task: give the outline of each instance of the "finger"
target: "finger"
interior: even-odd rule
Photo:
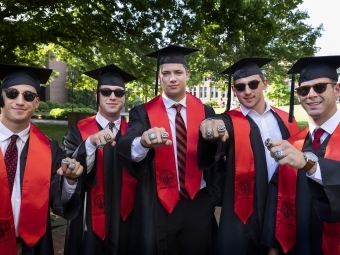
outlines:
[[[166,143],[165,141],[164,145],[169,146],[171,146],[173,144],[172,141],[173,140],[166,140]]]
[[[68,167],[68,166],[70,162],[68,158],[65,158],[61,160],[61,169],[64,173]]]
[[[57,174],[61,176],[63,175],[63,169],[62,171],[61,167],[57,170]]]
[[[229,134],[227,130],[225,130],[225,132],[221,139],[222,139],[223,142],[226,142],[229,137]]]
[[[112,147],[116,145],[116,142],[117,141],[113,140],[110,145],[112,146]]]

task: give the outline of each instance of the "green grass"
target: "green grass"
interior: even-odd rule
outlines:
[[[65,125],[54,124],[40,123],[35,123],[36,126],[43,132],[52,139],[57,140],[59,144],[61,147],[62,142],[62,138],[66,133],[68,129],[69,128]]]

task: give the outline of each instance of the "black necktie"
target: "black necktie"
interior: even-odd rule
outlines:
[[[113,127],[114,129],[115,125],[113,122],[109,122],[108,126],[109,124],[109,128],[113,133]]]

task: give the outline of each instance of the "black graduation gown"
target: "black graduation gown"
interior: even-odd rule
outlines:
[[[321,185],[309,178],[308,179],[308,184],[311,191],[313,195],[313,201],[314,207],[320,219],[329,223],[340,222],[340,160],[333,160],[324,158],[326,148],[329,140],[332,136],[328,136],[324,142],[321,145],[317,153],[319,160],[318,164],[320,165],[321,172],[323,185]]]
[[[118,161],[117,157],[116,146],[105,145],[103,149],[104,151],[104,184],[105,200],[106,222],[106,237],[104,241],[102,240],[93,232],[90,209],[90,189],[96,185],[96,160],[91,171],[87,174],[85,141],[82,140],[80,132],[76,126],[72,126],[64,137],[63,143],[66,150],[67,155],[72,155],[76,150],[76,158],[84,167],[83,175],[80,180],[82,182],[81,199],[81,208],[80,212],[76,218],[68,222],[65,240],[65,244],[64,255],[97,255],[120,254],[125,254],[124,247],[118,244],[125,240],[130,231],[125,231],[120,234],[120,229],[129,229],[130,215],[124,223],[121,219],[120,214],[120,203],[122,176],[122,167]],[[84,230],[84,209],[85,195],[86,197],[86,223],[87,231]],[[117,142],[121,136],[120,130],[115,137]],[[98,123],[99,130],[102,129]]]
[[[249,218],[246,224],[243,224],[234,211],[235,167],[234,133],[232,128],[243,128],[241,127],[233,127],[230,115],[222,114],[218,117],[223,119],[229,134],[229,139],[223,144],[220,140],[218,143],[210,142],[200,138],[198,149],[199,157],[198,156],[200,169],[205,169],[218,162],[220,162],[220,158],[225,157],[225,165],[219,163],[219,171],[224,172],[226,176],[225,179],[222,206],[215,253],[220,255],[231,254],[235,255],[256,254],[266,254],[268,248],[261,244],[261,234],[263,230],[264,217],[266,208],[268,185],[268,175],[265,154],[265,150],[259,129],[255,122],[248,116],[247,117],[251,129],[250,133],[250,137],[243,137],[250,140],[253,152],[255,168],[254,205],[254,212]],[[272,111],[278,122],[283,139],[288,137],[289,133],[283,122],[277,114]],[[208,151],[208,154],[203,151]]]
[[[66,219],[70,219],[74,218],[78,214],[80,207],[80,185],[78,185],[74,193],[71,197],[67,202],[68,203],[63,204],[61,200],[61,192],[63,181],[63,177],[61,177],[56,173],[60,166],[61,160],[65,157],[62,150],[56,141],[50,140],[52,155],[51,177],[50,194],[49,203],[53,213],[63,217]],[[48,214],[46,226],[46,233],[37,243],[34,247],[30,248],[23,241],[22,252],[23,255],[53,255],[54,253],[51,229],[50,212],[49,209],[46,213]],[[20,157],[20,172],[21,186],[25,172],[25,168],[27,157],[29,139],[22,151]],[[41,166],[41,170],[48,170],[44,168],[49,166]],[[43,157],[44,152],[42,152]]]
[[[161,252],[165,248],[159,246],[159,240],[162,236],[161,223],[158,213],[162,206],[158,198],[155,181],[154,156],[155,154],[153,149],[150,149],[146,157],[139,162],[131,162],[131,145],[134,139],[141,136],[144,132],[151,128],[147,114],[144,105],[140,105],[131,110],[129,116],[129,128],[127,132],[117,144],[118,150],[118,155],[120,160],[126,169],[134,176],[139,179],[137,187],[132,222],[129,250],[129,255],[149,255],[158,254],[158,248]],[[210,169],[203,172],[205,180],[207,184],[207,191],[213,203],[215,204],[219,203],[221,191],[219,187],[221,179],[218,173]],[[205,105],[205,116],[210,117],[215,115],[213,109]]]
[[[310,181],[314,182],[307,177],[305,171],[298,171],[296,194],[296,215],[297,227],[296,225],[297,237],[296,244],[285,254],[290,255],[298,255],[302,254],[307,255],[322,255],[322,224],[317,215],[312,202],[312,196],[307,183]],[[277,248],[280,250],[280,254],[284,254],[278,242],[275,237],[275,227],[277,207],[278,183],[278,171],[276,171],[269,184],[268,195],[268,199],[265,218],[264,229],[268,229],[270,231],[264,231],[262,235],[262,242],[268,246]],[[313,151],[311,139],[307,139],[303,147],[303,151]],[[325,145],[324,143],[318,152],[320,155],[320,152]],[[275,226],[271,227],[268,226]]]

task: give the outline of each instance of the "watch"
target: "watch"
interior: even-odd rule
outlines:
[[[306,163],[304,167],[300,169],[302,170],[306,172],[307,172],[318,162],[318,158],[314,153],[310,152],[304,152],[303,154],[306,161]]]

